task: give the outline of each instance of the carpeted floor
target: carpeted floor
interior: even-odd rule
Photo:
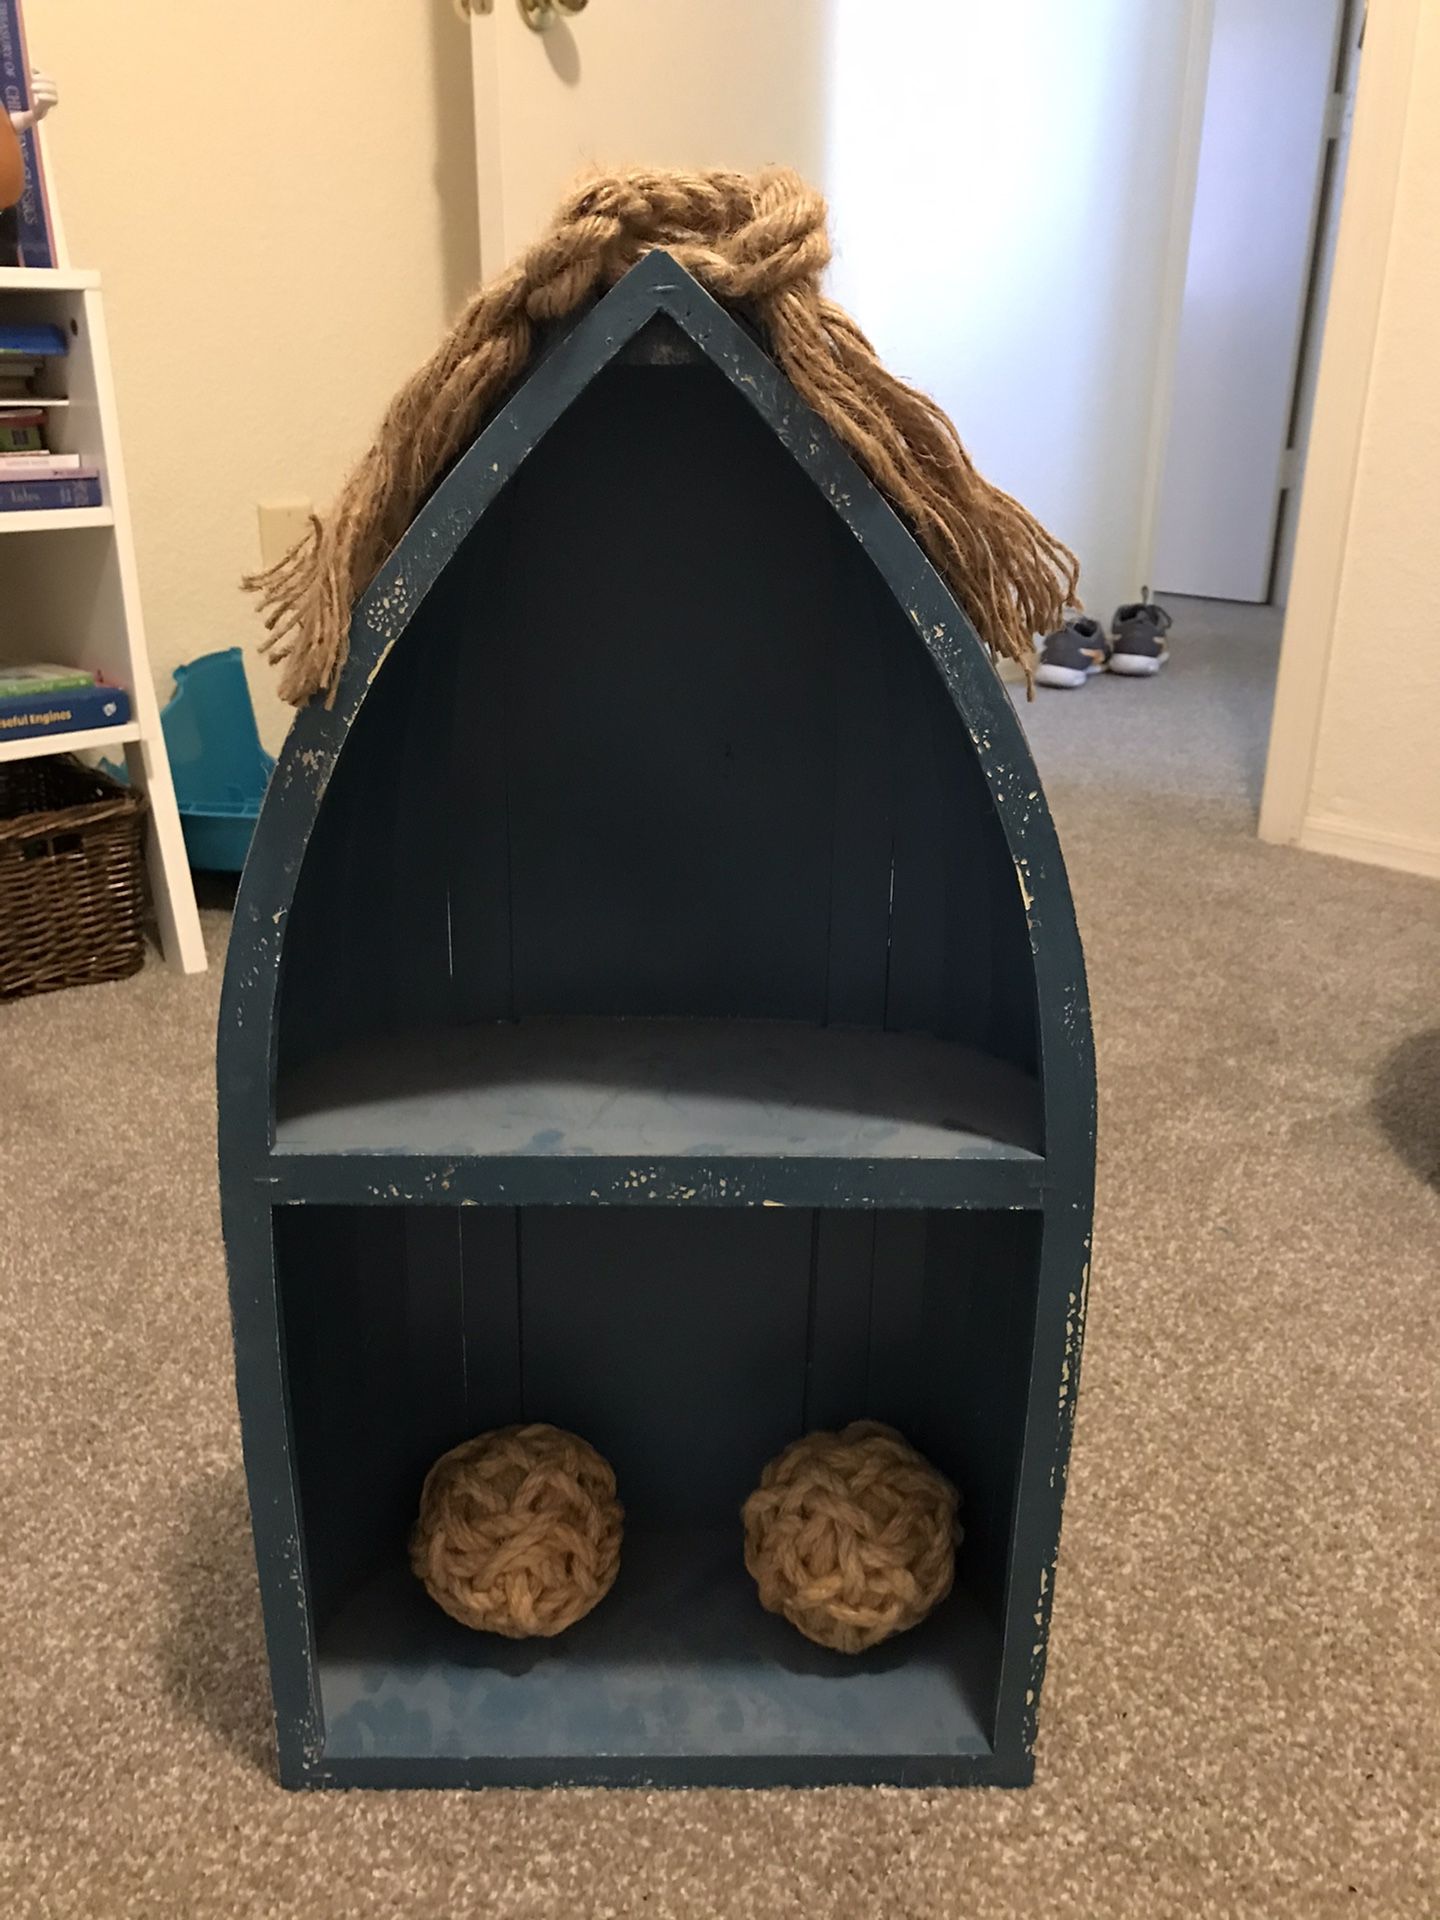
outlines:
[[[1078,694],[1044,694],[1027,716],[1067,846],[1091,968],[1101,1070],[1101,1158],[1095,1284],[1036,1785],[1028,1794],[894,1792],[286,1796],[273,1784],[261,1643],[235,1420],[213,1162],[211,1044],[219,974],[188,982],[152,963],[134,982],[0,1009],[0,1590],[0,1910],[7,1916],[474,1916],[1058,1916],[1384,1916],[1440,1912],[1435,1308],[1440,1248],[1440,886],[1257,843],[1251,832],[1274,659],[1271,617],[1189,606],[1172,668],[1155,684],[1101,680]],[[217,964],[226,921],[207,920]]]

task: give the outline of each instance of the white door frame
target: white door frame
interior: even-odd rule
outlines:
[[[1371,0],[1360,63],[1355,112],[1301,499],[1259,826],[1260,838],[1280,844],[1304,843],[1337,612],[1395,208],[1421,0]]]
[[[1168,253],[1161,293],[1161,309],[1143,491],[1136,537],[1136,578],[1148,594],[1155,589],[1153,563],[1160,500],[1173,411],[1175,379],[1198,179],[1214,25],[1214,0],[1190,0],[1182,105],[1177,128]]]

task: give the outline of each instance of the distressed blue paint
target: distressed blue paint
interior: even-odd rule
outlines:
[[[430,498],[355,610],[348,658],[332,708],[314,702],[298,716],[272,782],[240,891],[222,1004],[219,1044],[221,1174],[240,1405],[276,1708],[281,1778],[288,1785],[471,1785],[569,1780],[621,1783],[893,1781],[1022,1784],[1029,1779],[1083,1329],[1094,1152],[1093,1056],[1082,958],[1058,843],[1014,711],[971,627],[903,524],[744,329],[665,255],[652,254],[549,349]],[[504,1164],[420,1153],[299,1153],[275,1146],[276,1004],[296,883],[331,774],[369,691],[467,535],[567,409],[658,313],[668,316],[753,408],[819,490],[898,602],[960,717],[988,787],[1024,904],[1036,986],[1043,1156],[1027,1148],[979,1155],[959,1164],[909,1159],[709,1156],[704,1142],[676,1162],[565,1154],[546,1128]],[[988,1752],[847,1750],[846,1741],[794,1750],[616,1753],[597,1722],[595,1752],[440,1754],[416,1707],[378,1698],[368,1722],[358,1698],[339,1727],[325,1727],[292,1446],[271,1224],[274,1205],[750,1207],[777,1203],[823,1209],[978,1207],[1038,1212],[1043,1222],[1032,1359],[992,1740]],[[623,1702],[610,1701],[610,1730],[623,1725]]]

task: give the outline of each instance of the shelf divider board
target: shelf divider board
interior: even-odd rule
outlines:
[[[1037,1209],[1047,1204],[1044,1163],[1024,1156],[944,1160],[747,1156],[701,1159],[516,1156],[503,1159],[399,1152],[291,1153],[279,1150],[257,1165],[252,1175],[257,1191],[274,1203],[387,1205],[640,1207],[673,1205],[829,1209]]]
[[[56,531],[72,531],[81,529],[113,526],[115,517],[111,507],[102,505],[90,507],[32,509],[0,513],[0,533],[15,534]]]
[[[11,739],[0,739],[0,762],[14,761],[64,752],[99,750],[136,741],[142,736],[139,723],[129,722],[116,726],[75,730]]]

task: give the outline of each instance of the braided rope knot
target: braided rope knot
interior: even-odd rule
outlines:
[[[512,1638],[556,1636],[588,1613],[607,1595],[618,1571],[623,1521],[613,1470],[594,1448],[575,1435],[549,1425],[535,1424],[491,1430],[442,1455],[427,1474],[410,1546],[411,1568],[443,1610],[466,1626]]]
[[[1059,627],[1067,608],[1079,605],[1075,556],[1013,499],[978,475],[949,419],[934,402],[888,373],[855,323],[820,291],[830,256],[825,199],[788,169],[746,174],[717,169],[693,172],[632,170],[585,181],[564,200],[550,229],[474,297],[444,343],[393,400],[376,439],[348,479],[332,509],[282,561],[244,583],[258,595],[268,632],[263,651],[281,668],[280,693],[297,706],[321,691],[333,697],[346,656],[350,611],[437,481],[474,438],[486,413],[529,362],[535,325],[558,321],[612,284],[647,253],[663,247],[718,298],[752,308],[784,373],[910,525],[990,650],[1031,665],[1033,635]]]
[[[549,320],[569,312],[598,285],[611,284],[648,252],[663,247],[720,298],[752,302],[768,299],[792,287],[817,287],[830,258],[825,199],[792,174],[776,173],[758,176],[656,173],[621,176],[580,191],[562,211],[553,229],[527,256],[529,283],[524,309],[532,319]]]
[[[746,1564],[766,1610],[780,1614],[809,1639],[833,1650],[854,1655],[918,1624],[947,1596],[953,1583],[959,1497],[953,1485],[894,1430],[877,1422],[861,1421],[836,1432],[815,1432],[792,1444],[768,1464],[743,1510]]]

